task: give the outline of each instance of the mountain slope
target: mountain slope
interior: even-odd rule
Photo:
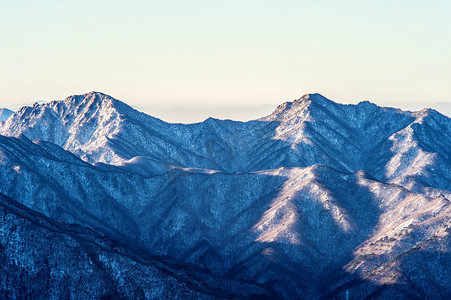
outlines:
[[[70,153],[44,142],[32,143],[24,137],[20,139],[1,137],[2,163],[1,174],[13,181],[3,181],[0,187],[2,192],[60,222],[81,224],[138,248],[143,248],[154,255],[169,255],[189,265],[195,265],[231,280],[265,283],[270,292],[286,297],[312,297],[321,293],[321,288],[314,283],[304,284],[315,278],[321,282],[334,276],[336,270],[357,260],[362,268],[372,270],[399,253],[407,251],[433,236],[450,218],[450,202],[442,196],[435,199],[411,192],[397,185],[388,185],[374,180],[363,172],[343,173],[325,166],[318,165],[306,168],[284,168],[244,174],[229,174],[176,168],[166,174],[149,177],[124,172],[121,168],[101,165],[93,167]],[[381,252],[374,253],[372,244],[381,245]],[[28,189],[16,189],[18,185]]]
[[[0,122],[5,120],[11,116],[14,112],[8,109],[4,108],[0,108]]]
[[[80,225],[72,225],[50,219],[22,205],[10,198],[0,194],[0,232],[0,267],[2,274],[0,281],[0,290],[3,298],[62,298],[67,297],[86,298],[141,298],[202,299],[248,297],[247,290],[257,294],[266,292],[261,287],[217,277],[210,275],[206,276],[197,269],[181,266],[180,263],[167,257],[152,256],[138,249],[133,249],[117,240],[110,239]],[[223,289],[222,284],[227,285],[228,290]]]
[[[153,256],[170,258],[203,278],[200,285],[211,291],[210,278],[218,284],[212,289],[225,297],[236,295],[247,298],[257,294],[274,298],[367,297],[378,295],[389,298],[398,297],[444,296],[451,289],[446,271],[441,279],[429,278],[430,268],[423,264],[411,265],[423,259],[435,265],[449,256],[449,230],[451,215],[450,119],[432,110],[406,112],[391,108],[381,108],[365,101],[357,105],[337,104],[317,94],[307,95],[295,101],[282,104],[269,116],[250,122],[208,119],[198,124],[169,124],[136,111],[127,105],[104,94],[94,92],[44,104],[22,108],[0,126],[0,165],[0,192],[55,221],[81,225],[96,233]],[[190,292],[208,294],[188,286]],[[14,251],[5,256],[14,260]]]

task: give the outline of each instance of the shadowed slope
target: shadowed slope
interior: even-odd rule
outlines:
[[[389,108],[381,108],[366,101],[357,105],[340,105],[315,93],[279,106],[273,114],[255,121],[243,122],[210,119],[198,124],[169,124],[141,113],[106,95],[93,93],[22,109],[0,126],[1,133],[19,138],[0,136],[0,192],[53,219],[82,225],[137,248],[145,249],[154,255],[168,255],[188,266],[194,266],[227,282],[232,279],[252,284],[242,291],[249,296],[258,285],[265,293],[287,298],[315,298],[325,295],[343,295],[347,289],[351,295],[367,296],[381,285],[403,285],[401,277],[387,279],[403,271],[400,263],[387,271],[383,278],[376,276],[380,268],[404,253],[414,253],[414,249],[440,233],[450,217],[450,119],[430,110],[412,113]],[[419,292],[427,289],[415,283]],[[365,286],[351,292],[353,286]],[[422,267],[414,272],[427,272]]]
[[[117,240],[109,238],[82,226],[69,224],[47,218],[43,215],[24,206],[10,198],[0,194],[0,233],[0,268],[2,275],[0,279],[0,290],[3,298],[63,298],[67,297],[86,298],[129,298],[214,299],[218,298],[227,299],[246,298],[254,296],[264,297],[269,292],[259,286],[214,276],[205,270],[189,268],[168,257],[151,256],[146,252],[129,246]],[[228,286],[225,290],[222,285]]]

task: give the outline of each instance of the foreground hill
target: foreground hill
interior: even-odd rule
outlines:
[[[193,297],[216,295],[223,298],[275,297],[292,298],[351,297],[445,297],[451,294],[449,259],[449,238],[451,215],[450,119],[432,110],[407,112],[363,102],[357,105],[337,104],[317,94],[311,95],[280,105],[273,114],[255,121],[239,122],[210,119],[198,124],[170,124],[136,111],[127,105],[104,94],[93,92],[45,104],[22,108],[0,126],[0,190],[10,202],[20,203],[52,224],[76,224],[89,228],[90,234],[116,241],[134,253],[133,263],[148,268],[141,261],[150,256],[158,260],[171,260],[185,271],[162,276],[152,269],[150,277],[170,298],[184,293]],[[36,234],[32,243],[24,230],[18,230],[14,241],[1,242],[11,248],[3,257],[9,261],[24,254],[15,244],[24,243],[42,256],[53,257],[51,250],[36,245],[49,239],[48,234]],[[115,265],[120,271],[114,281],[128,280],[120,274],[129,274],[129,257],[120,251],[121,263]],[[138,286],[149,297],[158,297],[137,281],[117,292],[125,294]],[[66,258],[49,268],[71,270],[68,264],[72,258]],[[5,290],[14,290],[15,271],[7,275],[8,286],[3,285]],[[104,286],[87,293],[96,298],[106,293]],[[20,284],[28,288],[39,280],[31,277]],[[172,280],[182,285],[170,290],[166,283]],[[7,217],[4,226],[10,226],[12,217]],[[87,280],[85,274],[79,272],[80,280]],[[9,229],[4,229],[1,234],[6,237]],[[82,244],[71,246],[83,250]],[[92,262],[99,260],[97,251]]]

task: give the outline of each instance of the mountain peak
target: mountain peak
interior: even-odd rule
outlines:
[[[2,126],[0,133],[10,136],[17,136],[23,134],[32,140],[41,139],[54,143],[65,149],[77,154],[89,156],[95,156],[95,161],[100,160],[100,156],[108,152],[98,154],[119,131],[122,123],[124,115],[130,116],[134,115],[134,110],[124,103],[108,95],[98,92],[93,91],[85,94],[68,96],[65,100],[33,105],[32,107],[24,107],[19,111]],[[110,162],[115,156],[109,153],[105,161]],[[48,124],[52,124],[50,129]]]
[[[87,93],[79,95],[73,95],[68,97],[63,101],[66,102],[72,102],[81,103],[85,101],[89,103],[98,103],[106,100],[109,101],[113,100],[118,101],[112,97],[106,94],[99,92],[92,91]]]
[[[317,93],[309,93],[311,94],[306,94],[301,97],[290,102],[286,102],[278,106],[271,115],[258,119],[261,120],[277,120],[281,118],[294,117],[299,115],[303,115],[315,107],[329,107],[338,104]]]
[[[92,91],[81,95],[81,96],[87,99],[92,99],[98,101],[103,101],[107,100],[112,101],[116,101],[121,102],[108,94],[105,94],[100,92]]]
[[[108,95],[101,92],[92,91],[84,94],[82,95],[84,96],[106,96],[112,98],[112,97]]]
[[[294,101],[306,101],[308,100],[316,102],[321,101],[324,99],[328,100],[325,97],[318,93],[310,93],[303,95],[303,96],[296,100]]]
[[[309,93],[304,95],[298,99],[297,99],[292,102],[304,102],[308,101],[308,102],[317,104],[322,105],[333,104],[337,104],[333,101],[328,99],[322,95],[318,93]]]
[[[119,114],[131,114],[134,109],[125,103],[107,94],[102,93],[100,92],[92,91],[87,93],[79,95],[73,95],[68,97],[62,101],[52,101],[51,103],[58,106],[63,103],[67,108],[72,109],[75,114],[77,114],[84,110],[93,111],[107,112],[111,113],[115,112]]]

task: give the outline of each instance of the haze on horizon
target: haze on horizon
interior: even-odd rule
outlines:
[[[319,93],[337,102],[352,103],[367,100],[383,106],[393,106],[413,110],[431,106],[444,113],[450,113],[451,51],[451,4],[447,1],[390,1],[286,1],[277,3],[269,1],[231,1],[223,2],[201,1],[74,1],[26,1],[4,2],[0,11],[0,32],[3,36],[0,51],[0,107],[14,108],[40,100],[46,101],[63,99],[70,95],[81,94],[94,90],[103,92],[164,120],[187,122],[204,120],[206,116],[236,119],[251,119],[271,112],[278,104],[298,98],[306,93]]]

